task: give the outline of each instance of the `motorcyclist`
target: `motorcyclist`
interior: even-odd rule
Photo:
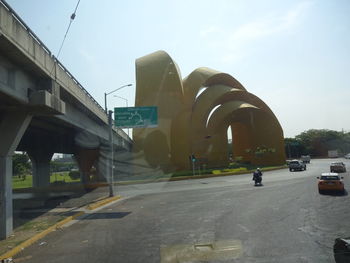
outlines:
[[[253,179],[251,179],[255,181],[255,185],[260,184],[262,180],[262,173],[260,169],[261,168],[257,168],[255,172],[254,170],[253,177]]]

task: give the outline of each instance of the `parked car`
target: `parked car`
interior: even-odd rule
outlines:
[[[335,242],[333,248],[334,258],[336,262],[337,263],[343,263],[350,262],[350,237],[346,237],[348,238],[339,238],[335,239]]]
[[[301,161],[304,163],[310,163],[310,158],[311,160],[310,155],[302,155],[301,157]]]
[[[340,177],[337,173],[322,173],[320,177],[316,177],[319,179],[318,182],[318,189],[319,193],[323,193],[325,191],[337,191],[343,193],[345,192],[344,184],[342,180],[343,178],[344,177]]]
[[[298,171],[306,170],[306,164],[298,160],[293,160],[289,162],[289,170],[291,171],[300,170]]]
[[[349,153],[345,155],[344,158],[346,159],[350,159],[350,153]]]
[[[332,162],[330,166],[330,172],[341,173],[346,172],[346,168],[344,163],[342,162]]]

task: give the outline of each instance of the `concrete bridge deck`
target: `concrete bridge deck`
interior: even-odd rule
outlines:
[[[50,51],[45,45],[5,1],[0,0],[0,239],[8,237],[12,230],[12,154],[17,150],[28,152],[33,165],[33,186],[44,186],[49,184],[49,163],[54,153],[71,153],[75,155],[84,178],[93,164],[99,166],[100,177],[106,177],[109,163],[108,159],[110,154],[108,116],[104,110],[79,82]],[[132,141],[122,129],[113,129],[113,147],[116,152],[129,152],[132,146]]]

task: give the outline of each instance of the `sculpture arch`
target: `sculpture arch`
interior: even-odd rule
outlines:
[[[195,70],[182,80],[179,69],[176,64],[166,52],[161,50],[136,60],[136,93],[135,106],[158,106],[158,128],[133,129],[134,152],[144,154],[145,159],[153,167],[157,166],[166,171],[192,169],[189,157],[192,153],[198,158],[207,160],[208,167],[222,167],[227,166],[229,157],[227,151],[227,128],[231,125],[234,157],[241,157],[243,161],[255,164],[276,165],[285,163],[285,158],[282,128],[273,112],[262,100],[247,91],[242,84],[229,74],[203,67]],[[209,119],[209,114],[218,105],[222,105],[213,112]],[[256,154],[259,149],[263,149],[262,154]],[[147,155],[150,154],[158,156],[158,159]]]

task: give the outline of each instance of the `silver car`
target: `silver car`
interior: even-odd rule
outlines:
[[[289,162],[289,169],[290,171],[294,171],[298,170],[301,171],[306,170],[306,164],[298,160],[293,160]]]

